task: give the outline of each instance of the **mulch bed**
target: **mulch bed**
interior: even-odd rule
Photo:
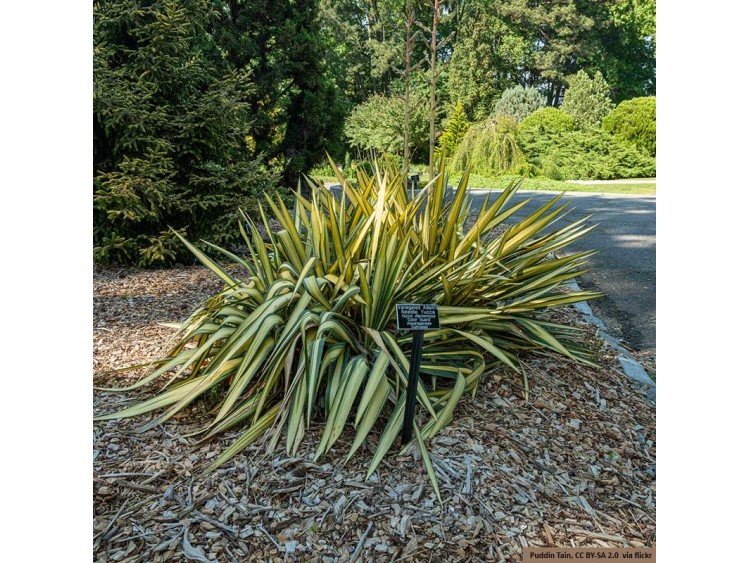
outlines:
[[[311,461],[322,425],[309,429],[296,457],[288,457],[282,449],[268,455],[263,444],[254,445],[206,478],[199,475],[207,459],[217,456],[237,432],[196,447],[187,435],[201,420],[203,405],[196,405],[189,420],[182,416],[139,435],[135,431],[147,418],[95,423],[93,454],[93,561],[433,561],[520,561],[523,546],[655,546],[655,406],[646,399],[644,391],[622,374],[613,353],[604,348],[600,353],[601,369],[584,368],[562,359],[531,359],[530,402],[525,403],[522,381],[510,371],[500,370],[486,376],[474,400],[467,396],[459,403],[454,421],[428,445],[439,480],[444,505],[438,503],[415,448],[401,456],[395,448],[367,482],[364,477],[371,458],[366,453],[342,465],[353,434],[349,428],[327,456],[316,462]],[[158,271],[100,270],[94,273],[94,385],[114,384],[108,370],[158,358],[172,330],[157,323],[183,320],[200,301],[220,289],[220,284],[206,268],[194,267]],[[94,414],[109,412],[143,393],[117,394],[94,391]],[[571,308],[559,313],[569,322],[582,323]],[[367,446],[373,452],[376,444],[372,438]]]

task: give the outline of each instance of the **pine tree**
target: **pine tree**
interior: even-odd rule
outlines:
[[[573,116],[577,127],[581,129],[590,128],[596,128],[600,126],[603,118],[612,110],[613,106],[610,96],[610,89],[601,73],[597,71],[591,79],[584,71],[580,71],[569,80],[569,87],[565,93],[563,102],[560,109]]]

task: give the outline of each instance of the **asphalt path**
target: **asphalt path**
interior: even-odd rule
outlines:
[[[558,223],[571,222],[590,215],[589,223],[598,225],[595,229],[567,247],[571,251],[598,250],[588,261],[590,272],[577,279],[582,288],[597,290],[604,293],[605,297],[589,301],[594,314],[604,321],[608,332],[636,351],[655,355],[656,345],[656,196],[640,196],[575,192],[563,196],[561,202],[570,202],[571,212]],[[515,214],[508,222],[525,217],[554,197],[555,193],[532,191],[519,191],[510,202],[531,198],[530,202]],[[487,196],[488,190],[471,190],[472,205],[480,206]],[[500,192],[491,191],[490,200],[495,199]]]

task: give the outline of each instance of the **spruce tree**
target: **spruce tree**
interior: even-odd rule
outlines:
[[[236,240],[238,207],[253,208],[256,196],[272,187],[273,178],[249,152],[244,133],[252,120],[248,105],[241,100],[253,86],[249,73],[230,70],[205,28],[215,15],[208,0],[152,1],[97,1],[94,6],[94,249],[96,261],[161,265],[181,259],[182,246],[169,229],[178,229],[194,241],[203,237],[223,246]]]

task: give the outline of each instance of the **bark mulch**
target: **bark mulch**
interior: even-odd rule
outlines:
[[[369,480],[364,480],[370,456],[364,454],[342,465],[352,433],[345,433],[328,455],[317,462],[311,461],[322,426],[311,427],[295,458],[280,450],[268,455],[263,444],[254,445],[208,477],[199,476],[203,465],[230,443],[236,432],[197,447],[185,436],[200,422],[205,405],[196,405],[189,420],[183,417],[141,434],[134,432],[147,418],[94,423],[93,470],[93,561],[464,561],[519,561],[525,546],[655,546],[655,407],[640,389],[620,372],[614,355],[601,348],[599,369],[585,368],[560,359],[530,359],[530,402],[526,404],[522,381],[511,372],[497,371],[487,376],[474,399],[467,397],[459,403],[454,421],[428,445],[439,480],[444,505],[438,503],[416,450],[401,456],[395,448]],[[159,271],[101,270],[94,273],[94,385],[112,384],[116,379],[106,371],[157,358],[172,331],[157,324],[184,319],[200,301],[221,288],[210,272],[198,267]],[[94,414],[109,412],[143,393],[117,394],[94,391]],[[570,322],[582,323],[571,308],[559,313]],[[374,439],[367,444],[371,453],[376,446]]]

